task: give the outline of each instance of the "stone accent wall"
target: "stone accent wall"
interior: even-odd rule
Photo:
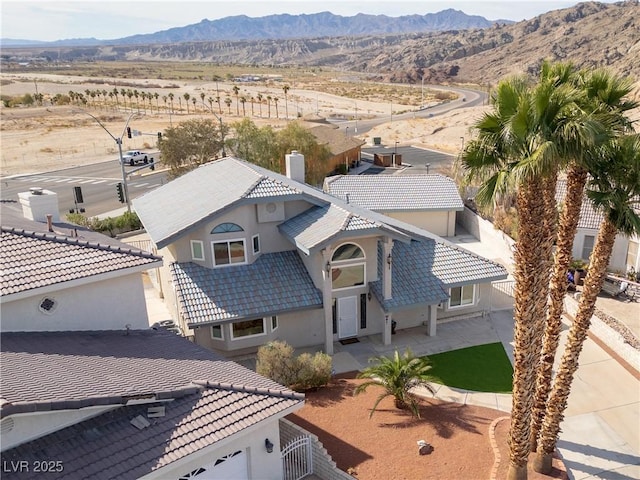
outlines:
[[[336,464],[323,446],[318,437],[286,419],[281,419],[279,423],[280,427],[280,435],[281,449],[291,441],[301,435],[307,435],[311,438],[312,450],[313,474],[323,480],[353,480],[354,477],[337,468]]]

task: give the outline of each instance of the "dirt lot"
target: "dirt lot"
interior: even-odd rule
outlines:
[[[89,115],[69,106],[32,107],[0,108],[1,129],[0,134],[1,149],[0,176],[40,172],[109,160],[117,159],[117,144]],[[407,145],[416,144],[453,153],[458,152],[460,147],[460,137],[468,138],[470,125],[484,111],[482,107],[462,109],[431,119],[417,119],[390,122],[380,125],[363,136],[363,140],[370,142],[372,137],[382,137],[384,142],[391,144],[396,141]],[[355,113],[353,99],[310,90],[292,89],[288,92],[287,106],[281,98],[278,107],[279,120],[275,118],[275,109],[272,102],[269,119],[267,106],[262,104],[262,118],[256,104],[251,117],[250,105],[245,104],[245,115],[260,125],[268,124],[277,129],[284,124],[285,108],[293,119],[298,111],[303,115],[317,113],[321,116],[341,115],[352,119]],[[152,108],[141,109],[131,121],[130,126],[144,134],[130,139],[124,137],[123,149],[155,149],[157,133],[188,118],[194,118],[193,106],[188,116],[183,103],[181,113],[175,113],[178,108],[178,98],[186,92],[206,91],[208,96],[215,87],[224,92],[231,91],[232,84],[216,85],[195,81],[173,90],[175,97],[174,114],[159,99],[157,108],[153,101]],[[94,83],[83,83],[83,78],[38,74],[37,88],[48,95],[65,94],[72,90],[78,92],[96,88]],[[129,108],[111,106],[105,107],[98,103],[96,107],[86,106],[82,109],[98,118],[112,135],[119,138],[130,112]],[[2,95],[21,95],[34,92],[35,81],[27,75],[2,75]],[[359,118],[390,113],[389,102],[357,101]],[[243,86],[248,95],[282,95],[281,86],[270,88]],[[235,103],[229,109],[222,103],[223,120],[230,123],[242,119],[242,110],[236,112]],[[162,80],[139,80],[141,88],[150,83],[162,85]],[[198,116],[206,115],[198,96]],[[397,106],[407,111],[408,106]]]

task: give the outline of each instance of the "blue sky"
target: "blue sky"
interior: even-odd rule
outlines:
[[[394,15],[435,13],[451,7],[471,15],[480,15],[488,19],[508,19],[517,21],[534,17],[542,13],[575,5],[577,1],[519,0],[504,1],[458,0],[440,1],[411,1],[347,0],[339,1],[293,0],[278,1],[210,0],[161,1],[145,0],[87,0],[72,2],[53,0],[31,1],[27,0],[13,1],[2,0],[0,4],[1,26],[0,37],[5,38],[49,41],[63,39],[92,37],[104,40],[154,32],[196,23],[204,19],[214,19],[243,14],[252,17],[286,13],[293,14],[327,12],[351,17],[358,13]],[[609,4],[615,0],[603,0]]]

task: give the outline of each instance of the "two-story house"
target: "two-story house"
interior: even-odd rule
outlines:
[[[162,275],[165,296],[184,330],[190,332],[196,343],[218,351],[240,353],[255,351],[259,346],[272,340],[283,340],[296,347],[322,345],[326,353],[333,354],[333,341],[364,335],[380,334],[384,344],[392,344],[392,324],[400,329],[424,325],[426,334],[435,335],[438,320],[489,309],[491,281],[507,278],[502,266],[464,250],[425,230],[403,221],[377,213],[323,192],[304,183],[304,157],[296,152],[286,156],[287,175],[281,175],[231,157],[206,164],[135,200],[134,206],[151,239],[164,258],[169,271]]]
[[[55,193],[37,189],[20,196],[22,207],[31,218],[25,219],[9,200],[2,203],[0,250],[0,305],[2,312],[0,339],[0,465],[2,478],[64,478],[183,479],[195,477],[214,479],[244,478],[281,479],[283,472],[280,444],[280,419],[303,406],[305,397],[162,328],[149,328],[141,272],[161,265],[163,259],[102,235],[59,221]]]

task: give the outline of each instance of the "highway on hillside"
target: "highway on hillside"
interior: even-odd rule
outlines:
[[[416,118],[429,118],[441,115],[455,109],[484,105],[487,100],[487,94],[481,91],[466,89],[455,87],[448,87],[428,86],[429,89],[438,89],[452,91],[461,95],[458,99],[448,102],[425,108],[396,115],[390,115],[380,116],[370,119],[349,120],[329,119],[332,124],[336,125],[345,130],[346,134],[352,136],[359,136],[369,131],[374,127],[385,123]]]

